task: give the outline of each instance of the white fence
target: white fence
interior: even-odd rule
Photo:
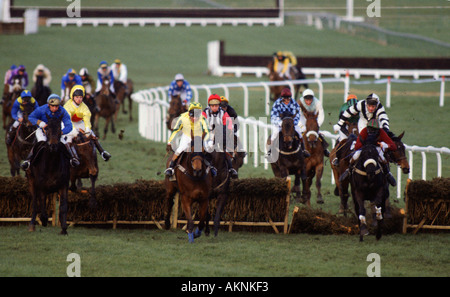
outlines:
[[[139,104],[139,132],[144,138],[159,142],[167,142],[170,132],[167,128],[165,122],[168,105],[167,91],[168,87],[158,87],[139,91],[131,95],[133,100]],[[246,116],[239,118],[240,125],[239,134],[244,150],[250,153],[244,160],[244,164],[252,163],[255,168],[261,166],[268,170],[269,164],[264,157],[265,147],[266,140],[270,134],[272,127],[268,122],[268,118],[258,119]],[[414,146],[405,145],[410,166],[410,172],[408,177],[412,179],[414,170],[413,165],[414,156],[413,153],[419,153],[422,158],[422,170],[421,178],[426,180],[427,176],[427,167],[428,161],[427,154],[435,154],[437,163],[437,177],[442,177],[442,154],[450,155],[450,149],[445,147],[437,148],[431,146],[425,147]],[[244,103],[248,110],[249,101],[248,90],[248,86],[262,86],[262,83],[250,83],[228,84],[193,86],[194,94],[194,101],[198,101],[198,88],[204,88],[211,95],[211,89],[218,88],[222,88],[226,93],[229,87],[242,87],[246,93]],[[401,197],[403,173],[399,167],[397,170],[397,198]],[[331,140],[331,147],[334,147],[337,135],[326,131],[320,131],[323,135]],[[334,185],[333,175],[331,173],[331,181]],[[268,115],[270,111],[265,113]]]
[[[306,75],[314,75],[315,78],[320,78],[323,76],[334,76],[336,79],[348,75],[353,76],[356,80],[363,76],[372,76],[376,79],[383,77],[392,77],[396,79],[403,77],[412,77],[417,80],[421,77],[432,77],[437,80],[444,76],[450,76],[450,70],[436,70],[400,69],[384,69],[340,68],[324,68],[302,67],[302,72]],[[240,78],[242,74],[252,74],[260,77],[269,73],[267,67],[235,66],[224,66],[220,65],[220,41],[217,40],[208,42],[207,47],[207,53],[208,71],[213,75],[218,76],[222,76],[226,74],[232,74]]]

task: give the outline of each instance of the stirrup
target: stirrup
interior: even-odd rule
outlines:
[[[23,170],[27,170],[30,166],[30,161],[28,160],[24,160],[20,165],[20,166]]]
[[[73,159],[70,159],[70,165],[73,167],[79,166],[80,164],[79,160],[75,158],[71,158]]]
[[[108,161],[111,157],[111,154],[106,151],[104,151],[101,153],[101,157],[102,157],[104,161]]]
[[[330,156],[330,152],[326,149],[324,151],[324,156],[329,157]]]
[[[339,165],[339,160],[337,157],[333,159],[332,164],[333,166],[338,167]]]
[[[170,167],[169,167],[165,170],[164,174],[168,176],[173,176],[174,173],[174,169]]]
[[[230,173],[232,178],[238,178],[238,174],[236,170],[234,168],[230,168],[229,170],[229,174]]]
[[[216,177],[217,175],[217,169],[213,166],[211,164],[210,169],[211,173],[213,177]]]

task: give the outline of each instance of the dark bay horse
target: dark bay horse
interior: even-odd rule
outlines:
[[[405,146],[401,140],[403,138],[405,131],[398,136],[396,136],[392,133],[389,133],[390,138],[393,140],[397,148],[395,151],[389,151],[385,153],[386,159],[390,162],[394,163],[401,167],[402,171],[404,174],[408,174],[410,170],[410,168],[406,155]]]
[[[70,94],[71,90],[76,83],[75,79],[70,81],[65,83],[64,97],[61,98],[61,106],[63,106],[69,99],[70,101]]]
[[[11,145],[7,145],[7,150],[8,158],[10,165],[10,172],[12,176],[20,175],[20,162],[26,158],[36,141],[35,133],[36,129],[28,120],[28,116],[33,110],[33,106],[30,102],[29,104],[24,105],[23,116],[23,120],[17,128],[15,137]]]
[[[31,91],[32,95],[37,101],[39,105],[40,106],[41,106],[47,103],[47,100],[51,93],[51,89],[47,86],[44,86],[43,81],[44,78],[43,75],[38,75],[36,78],[36,82]]]
[[[187,227],[189,243],[193,243],[195,238],[199,237],[206,225],[205,233],[209,234],[209,227],[208,223],[209,217],[209,198],[212,187],[212,177],[209,166],[205,163],[205,157],[202,142],[202,137],[195,137],[192,142],[191,148],[190,152],[184,152],[178,158],[178,163],[175,168],[174,178],[177,180],[173,181],[171,177],[166,176],[165,180],[166,192],[166,199],[165,228],[170,229],[170,217],[173,205],[173,198],[178,190],[181,202],[183,211],[188,221]],[[194,224],[191,212],[194,201],[199,204],[199,223],[198,227],[194,232]],[[168,165],[173,156],[169,156],[167,163]],[[199,151],[198,147],[203,148]]]
[[[363,236],[368,234],[366,219],[366,210],[364,206],[364,201],[368,200],[375,205],[377,225],[376,238],[378,240],[382,237],[381,226],[383,222],[385,210],[385,202],[388,197],[388,183],[381,166],[378,161],[379,155],[376,146],[372,144],[365,144],[362,148],[359,158],[356,162],[352,173],[349,177],[352,191],[352,195],[355,208],[356,218],[357,216],[360,229],[360,241],[363,241]]]
[[[7,95],[2,104],[3,112],[3,128],[6,129],[8,124],[8,117],[11,121],[12,120],[11,113],[12,107],[15,101],[20,95],[23,90],[19,79],[15,79],[15,82],[13,86],[12,92]]]
[[[48,218],[46,210],[46,201],[47,195],[57,192],[60,198],[59,215],[59,219],[62,229],[61,234],[67,234],[67,202],[70,173],[69,154],[64,144],[60,142],[61,132],[61,117],[48,119],[46,130],[47,141],[37,143],[34,148],[35,152],[30,167],[26,172],[30,192],[32,196],[33,211],[29,229],[29,231],[35,231],[36,217],[39,206],[40,212],[40,217],[43,226],[47,226]]]
[[[352,152],[351,148],[353,141],[356,141],[358,135],[359,135],[357,122],[353,123],[346,122],[348,134],[347,138],[337,143],[330,153],[329,159],[332,160],[337,157],[339,161],[338,166],[334,166],[331,162],[331,166],[333,173],[336,186],[335,185],[334,195],[340,197],[340,203],[339,214],[347,215],[348,209],[348,202],[349,194],[348,190],[349,182],[348,178],[340,182],[339,178],[348,167]]]
[[[306,130],[303,134],[303,140],[305,145],[305,149],[309,152],[311,156],[305,159],[306,180],[304,182],[301,202],[310,206],[311,191],[310,190],[314,176],[316,176],[317,202],[319,205],[324,203],[321,193],[321,180],[324,168],[324,147],[319,136],[319,126],[317,121],[318,113],[307,111],[301,104],[301,107],[303,114],[306,119]]]
[[[82,186],[81,179],[84,178],[90,178],[91,186],[89,192],[90,195],[89,206],[91,209],[95,209],[96,205],[95,183],[98,177],[99,169],[98,165],[96,149],[95,145],[92,140],[92,135],[87,136],[81,132],[80,132],[78,136],[72,140],[75,147],[80,160],[80,165],[75,167],[71,167],[70,172],[70,187],[69,189],[73,192],[77,191]]]
[[[271,167],[273,172],[276,177],[285,178],[290,175],[296,175],[292,192],[296,192],[296,198],[298,201],[301,195],[300,186],[300,178],[305,186],[306,173],[305,168],[305,161],[302,150],[300,137],[295,130],[293,118],[289,115],[283,115],[281,130],[278,136],[278,140],[271,144],[272,148],[271,160]]]
[[[187,111],[186,107],[183,103],[179,95],[177,96],[172,96],[169,105],[168,113],[166,117],[166,122],[167,128],[171,131],[173,131],[172,123],[174,125],[176,124],[171,122],[175,119],[181,115],[181,113],[185,112]]]
[[[119,115],[120,108],[122,105],[122,112],[123,114],[127,114],[127,112],[125,108],[124,101],[128,94],[127,91],[126,85],[122,82],[118,80],[114,80],[114,88],[116,95],[116,96],[118,103],[116,107],[115,115],[114,116],[114,120],[117,121],[118,113]]]
[[[267,67],[269,70],[269,81],[282,81],[286,80],[285,78],[280,76],[278,72],[273,68],[274,64],[272,59],[268,64]],[[289,88],[288,84],[284,85],[276,86],[270,86],[271,100],[276,101],[280,96],[281,92],[283,88],[287,87]],[[306,79],[306,77],[301,70],[300,66],[296,65],[290,69],[290,74],[293,79]],[[296,84],[294,87],[295,96],[292,98],[296,99],[300,90],[301,85]],[[306,90],[308,88],[308,84],[302,84]]]
[[[111,123],[111,127],[112,133],[115,133],[114,116],[116,109],[116,104],[112,95],[110,91],[110,81],[107,77],[103,79],[102,87],[99,93],[95,98],[96,103],[100,111],[95,115],[95,122],[94,126],[96,135],[99,135],[98,130],[98,126],[99,118],[102,117],[106,120],[104,131],[103,139],[106,139],[108,129],[110,121]]]

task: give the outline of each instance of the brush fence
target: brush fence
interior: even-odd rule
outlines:
[[[163,181],[138,180],[134,183],[119,183],[112,185],[104,185],[96,187],[96,196],[98,205],[95,211],[88,209],[89,193],[85,190],[74,193],[69,191],[68,206],[68,220],[70,225],[107,225],[112,224],[115,229],[119,224],[130,225],[155,225],[162,230],[164,224],[165,200],[166,192]],[[290,178],[286,179],[274,178],[269,179],[259,178],[250,178],[248,179],[233,180],[230,185],[228,201],[222,215],[221,225],[228,225],[228,230],[232,231],[233,226],[260,227],[266,227],[259,230],[267,229],[280,233],[279,227],[284,227],[282,232],[287,233],[288,229],[288,216],[290,196]],[[28,191],[27,179],[20,177],[0,177],[0,222],[29,222],[32,214],[31,196]],[[171,222],[173,228],[182,227],[187,223],[182,210],[178,195],[176,195]],[[57,225],[58,211],[58,195],[54,194],[47,197],[47,212],[53,225]],[[211,199],[210,204],[211,219],[214,218],[216,199]]]

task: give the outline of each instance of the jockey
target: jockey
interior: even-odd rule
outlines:
[[[41,143],[47,141],[47,138],[44,130],[47,126],[48,119],[62,116],[62,130],[61,141],[66,147],[71,156],[70,163],[72,167],[78,166],[80,164],[78,158],[75,148],[71,144],[70,142],[66,141],[66,135],[72,131],[73,127],[68,112],[60,105],[61,99],[57,94],[51,94],[47,100],[48,104],[43,105],[33,111],[29,116],[29,120],[33,125],[37,125],[39,126],[36,132],[36,137],[38,142],[34,145],[26,159],[21,165],[22,170],[27,170],[33,157],[35,147]]]
[[[210,129],[213,133],[211,138],[212,142],[217,135],[216,144],[218,141],[222,141],[222,144],[229,143],[227,140],[229,140],[227,130],[230,131],[234,131],[234,127],[232,119],[227,112],[220,107],[221,101],[221,97],[216,94],[211,94],[208,99],[208,107],[204,108],[203,114],[207,121]],[[232,178],[238,178],[238,172],[233,168],[230,154],[225,153],[225,159],[227,163],[228,168]],[[232,153],[234,150],[234,145],[229,149],[225,151],[231,150]],[[230,139],[231,143],[234,141],[234,138]],[[223,144],[222,147],[226,147]],[[232,132],[231,135],[235,134]]]
[[[386,133],[389,133],[389,119],[384,108],[381,103],[379,97],[375,93],[371,93],[365,100],[362,100],[351,106],[347,110],[343,112],[337,124],[333,126],[334,130],[336,131],[340,130],[342,132],[341,137],[346,134],[345,127],[345,121],[347,121],[353,116],[359,116],[358,126],[358,130],[361,131],[366,127],[369,120],[372,119],[378,119],[380,123],[381,128],[383,128]]]
[[[358,103],[357,96],[353,94],[349,94],[347,98],[345,103],[341,106],[339,114],[339,118],[341,118],[342,114],[349,108],[357,103]],[[348,138],[347,134],[348,132],[348,125],[347,125],[341,130],[339,126],[335,124],[335,126],[338,130],[336,131],[335,129],[335,133],[339,133],[339,136],[336,142],[336,148],[339,143],[339,142]],[[359,120],[359,114],[357,115],[351,115],[346,122],[353,123],[357,123]],[[339,164],[339,159],[336,155],[332,162],[334,166],[338,166]]]
[[[212,150],[213,144],[211,140],[209,140],[209,134],[210,134],[207,122],[202,113],[202,107],[200,103],[194,102],[189,105],[188,111],[181,114],[176,123],[174,130],[169,138],[166,150],[167,152],[172,151],[172,142],[177,134],[181,131],[182,133],[180,142],[174,153],[168,168],[163,172],[168,176],[172,176],[174,173],[174,169],[176,161],[180,154],[190,148],[192,139],[190,135],[203,137],[204,134],[204,145],[207,151]],[[213,175],[217,172],[212,168]]]
[[[314,96],[314,92],[310,89],[305,89],[300,100],[300,101],[304,108],[309,112],[315,111],[313,112],[318,115],[317,120],[319,128],[323,124],[324,118],[324,110],[321,102]],[[324,149],[323,152],[326,157],[329,157],[330,152],[327,150],[328,144],[323,135],[319,132],[319,137]],[[302,132],[306,131],[306,120],[303,116],[298,123],[300,127]]]
[[[38,64],[40,65],[37,65],[33,72],[33,82],[35,82],[36,83],[38,75],[39,76],[43,76],[43,85],[47,87],[49,87],[49,85],[52,79],[50,70],[42,64]]]
[[[61,98],[63,98],[67,95],[69,95],[70,94],[65,94],[65,90],[68,83],[75,82],[75,85],[80,85],[82,84],[81,77],[75,73],[77,72],[72,68],[69,68],[67,72],[62,78],[61,83]]]
[[[293,52],[285,51],[279,51],[273,54],[273,69],[274,71],[279,73],[280,77],[282,77],[286,79],[293,79],[291,76],[290,72],[291,68],[295,71],[295,67],[297,63],[296,57],[291,53]]]
[[[85,90],[83,86],[79,85],[75,85],[72,89],[70,95],[70,100],[64,104],[64,107],[67,111],[73,124],[73,128],[71,132],[67,134],[67,141],[72,143],[72,139],[77,137],[80,131],[87,135],[91,134],[93,142],[100,153],[104,161],[108,161],[112,155],[103,149],[94,133],[91,129],[91,113],[87,105],[83,101],[85,94]]]
[[[229,106],[229,100],[224,96],[220,96],[220,102],[221,100],[220,106],[224,111],[228,113],[229,116],[233,118],[234,128],[234,132],[237,137],[237,132],[239,128],[239,124],[238,115],[235,110],[230,104]]]
[[[266,155],[268,158],[271,154],[271,146],[272,144],[278,136],[281,130],[282,120],[281,116],[284,114],[291,114],[294,118],[294,127],[299,137],[304,157],[310,157],[310,152],[306,151],[303,143],[301,127],[298,125],[300,121],[301,113],[300,107],[298,103],[292,98],[292,94],[289,88],[284,88],[281,92],[281,97],[275,101],[271,111],[271,124],[279,129],[272,129],[272,134],[267,144],[268,151]]]
[[[348,167],[338,180],[342,181],[348,176],[350,172],[350,168],[355,164],[358,159],[360,155],[362,146],[367,143],[377,145],[377,149],[379,154],[379,160],[388,181],[392,186],[396,186],[396,181],[390,172],[389,168],[389,164],[384,155],[384,150],[387,149],[393,151],[397,150],[395,144],[383,129],[380,129],[380,122],[376,119],[370,119],[367,124],[367,127],[361,130],[357,139],[355,147],[355,151]]]
[[[120,59],[115,59],[115,60],[111,67],[112,69],[113,74],[116,80],[122,82],[125,86],[127,82],[127,67],[126,65],[122,63]]]
[[[176,96],[180,95],[180,99],[182,100],[184,106],[188,106],[190,104],[192,97],[192,91],[190,85],[188,81],[184,79],[184,77],[181,73],[177,73],[179,74],[176,74],[174,79],[169,86],[168,95],[169,101],[172,96]]]
[[[2,104],[4,100],[5,99],[6,99],[9,93],[11,88],[9,84],[9,80],[12,76],[13,71],[18,67],[14,64],[5,72],[4,81],[4,88],[2,98],[0,98],[0,104]]]
[[[20,66],[13,70],[12,71],[10,76],[8,80],[9,88],[9,93],[12,93],[12,90],[15,83],[15,80],[18,79],[23,90],[24,89],[28,86],[29,81],[28,80],[28,74],[24,65],[20,65]]]
[[[89,73],[87,68],[82,68],[79,73],[80,79],[81,77],[82,84],[85,90],[85,96],[92,96],[93,94],[93,87],[95,83],[93,78],[92,77]]]
[[[17,98],[12,107],[11,114],[12,117],[15,121],[10,127],[9,131],[7,133],[6,144],[10,146],[13,141],[18,127],[23,121],[23,112],[25,107],[29,104],[33,107],[33,110],[39,107],[37,101],[32,96],[31,92],[27,90],[23,90],[19,98]]]
[[[110,82],[110,89],[114,98],[115,98],[114,82],[115,78],[112,69],[107,65],[109,64],[105,61],[101,61],[97,70],[97,82],[95,91],[97,96],[100,91],[102,87],[104,77],[105,78],[109,78]]]

